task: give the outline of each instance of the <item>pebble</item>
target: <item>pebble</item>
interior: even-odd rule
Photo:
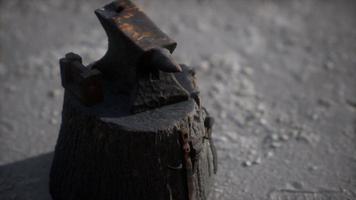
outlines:
[[[271,157],[274,156],[274,152],[272,151],[268,151],[266,155],[267,157]]]
[[[265,113],[266,109],[265,105],[261,103],[260,102],[257,106],[257,110],[262,113]]]
[[[275,141],[279,139],[279,135],[277,134],[272,134],[271,137],[271,139]]]
[[[320,140],[320,136],[317,134],[310,132],[312,133],[301,132],[297,137],[296,139],[298,140],[302,140],[308,143],[313,145],[317,144]]]
[[[221,135],[218,137],[214,138],[217,143],[222,142],[220,143],[224,143],[224,144],[230,140],[226,137]]]
[[[272,148],[277,148],[281,147],[281,143],[277,142],[272,142],[271,145]]]
[[[241,164],[245,167],[250,167],[252,164],[252,162],[250,161],[245,161]]]
[[[261,124],[263,125],[267,125],[268,123],[266,119],[265,118],[261,118],[260,121]]]
[[[315,114],[312,114],[311,119],[314,120],[315,120],[319,119],[319,115],[317,113],[313,113]]]
[[[289,138],[290,137],[286,134],[282,134],[282,136],[281,134],[279,138],[283,141],[287,141]]]
[[[276,122],[279,124],[287,123],[288,121],[288,117],[283,114],[281,114],[276,118]]]
[[[52,113],[54,117],[55,115],[55,117],[59,116],[59,111],[58,110],[54,110]]]
[[[198,66],[198,68],[202,70],[203,71],[208,71],[210,67],[210,63],[207,61],[205,60],[201,62]]]
[[[314,171],[318,170],[318,167],[314,165],[310,166],[308,168],[309,171]]]
[[[326,61],[324,65],[324,66],[326,70],[333,70],[335,67],[334,63],[331,61]]]
[[[51,118],[50,122],[53,126],[54,125],[58,124],[58,120],[55,118]]]
[[[300,134],[300,130],[296,129],[295,129],[293,130],[292,130],[291,134],[293,138],[297,138],[299,135]]]
[[[62,94],[62,90],[60,89],[54,89],[50,91],[49,90],[48,95],[49,97],[54,98],[58,97]]]
[[[252,149],[248,152],[252,155],[256,155],[257,153],[258,152],[254,149]]]
[[[300,190],[303,189],[303,183],[299,182],[290,182],[286,184],[286,189],[296,190]]]
[[[262,161],[262,160],[259,156],[258,158],[254,160],[252,164],[256,164],[257,165],[261,163]]]
[[[226,134],[230,139],[235,141],[238,140],[238,134],[232,131],[227,131]]]

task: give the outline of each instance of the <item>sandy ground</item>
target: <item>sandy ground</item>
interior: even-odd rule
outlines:
[[[234,200],[321,199],[356,199],[356,2],[351,0],[292,0],[288,1],[268,0],[179,0],[143,0],[136,1],[161,28],[178,41],[178,47],[174,55],[180,61],[197,69],[204,104],[215,118],[214,137],[219,157],[219,170],[210,199]],[[0,0],[0,199],[37,200],[50,200],[47,190],[48,172],[59,128],[63,90],[60,86],[58,59],[70,51],[81,54],[87,64],[100,58],[106,51],[106,36],[92,10],[104,5],[107,1],[81,0],[76,1],[54,0]]]

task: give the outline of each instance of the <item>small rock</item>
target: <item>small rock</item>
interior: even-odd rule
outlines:
[[[263,125],[267,125],[268,123],[266,119],[264,118],[260,118],[260,123]]]
[[[317,113],[313,113],[315,114],[312,114],[311,118],[313,119],[311,120],[315,120],[319,119],[319,115]]]
[[[234,141],[238,140],[238,134],[235,132],[231,131],[227,131],[226,134],[229,138],[230,140],[234,140]]]
[[[296,129],[295,129],[293,130],[292,130],[291,134],[293,138],[297,138],[299,135],[300,134],[300,130]]]
[[[261,163],[262,161],[262,160],[259,156],[258,158],[254,160],[252,164],[256,164],[257,165]]]
[[[289,119],[287,115],[285,114],[287,113],[280,113],[275,120],[276,120],[277,123],[282,124],[288,123]]]
[[[225,144],[230,140],[226,137],[221,135],[221,136],[214,138],[217,143],[220,143],[218,142]]]
[[[319,135],[315,133],[309,132],[310,133],[304,132],[302,132],[295,138],[300,141],[304,141],[310,144],[315,145],[318,143],[319,143],[320,139],[320,135]]]
[[[62,90],[60,89],[55,89],[50,91],[49,90],[48,95],[49,97],[54,98],[58,97],[62,94]]]
[[[281,143],[277,142],[272,142],[271,147],[273,148],[277,148],[281,147]]]
[[[203,71],[208,71],[210,67],[210,63],[207,61],[203,61],[199,64],[198,68],[202,70]]]
[[[279,135],[277,134],[272,134],[271,137],[272,140],[277,141],[279,139]]]
[[[286,189],[295,190],[299,190],[303,189],[303,183],[299,182],[290,182],[286,184]]]
[[[252,155],[256,155],[257,153],[258,152],[254,149],[252,149],[248,152]]]
[[[289,138],[290,137],[286,134],[282,134],[282,136],[281,134],[279,138],[283,141],[287,141]]]
[[[252,162],[250,161],[245,161],[241,164],[245,167],[248,167],[252,165]]]
[[[335,67],[334,63],[331,61],[326,61],[324,65],[324,66],[326,70],[333,70]]]
[[[57,110],[53,110],[52,114],[54,114],[52,115],[56,117],[59,116],[59,111]]]
[[[51,118],[50,122],[53,126],[54,125],[58,124],[58,120],[55,118]]]
[[[257,111],[262,114],[264,114],[266,111],[266,107],[261,103],[260,102],[257,106]]]
[[[314,165],[310,166],[308,168],[309,171],[314,171],[318,170],[318,167]]]
[[[274,154],[273,151],[268,151],[266,155],[267,157],[271,157],[275,155]]]

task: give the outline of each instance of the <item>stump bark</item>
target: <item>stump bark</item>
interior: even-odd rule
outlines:
[[[216,171],[216,157],[211,138],[211,121],[205,109],[200,106],[200,100],[196,92],[188,100],[133,114],[128,114],[127,106],[130,101],[127,97],[112,93],[106,94],[104,103],[91,107],[83,106],[72,93],[65,91],[62,116],[62,122],[56,148],[50,176],[50,192],[54,200],[94,200],[140,199],[169,200],[173,199],[182,200],[206,200],[213,176]],[[189,154],[192,166],[191,171],[185,159],[184,139],[182,136],[187,137],[190,149]],[[193,80],[181,78],[187,76],[187,69],[184,73],[180,73],[176,78],[186,85],[182,79],[191,83],[187,90],[194,90],[195,85]]]

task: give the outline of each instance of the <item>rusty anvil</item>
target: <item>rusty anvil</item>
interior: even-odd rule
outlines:
[[[87,66],[83,66],[81,57],[73,53],[68,53],[64,58],[60,59],[62,86],[79,99],[81,103],[87,106],[94,106],[104,101],[107,82],[119,93],[129,95],[133,102],[130,109],[135,113],[185,100],[193,95],[198,102],[197,91],[190,91],[194,86],[182,86],[190,81],[179,80],[176,77],[177,72],[182,72],[182,66],[177,64],[171,55],[176,47],[177,43],[161,31],[141,10],[128,0],[118,0],[96,10],[95,12],[106,32],[108,37],[108,49],[105,55],[99,60]]]

